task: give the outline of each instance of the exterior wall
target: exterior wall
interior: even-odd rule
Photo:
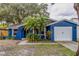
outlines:
[[[23,40],[21,39],[25,37],[24,32],[24,27],[22,26],[17,29],[17,33],[15,38],[18,40]]]
[[[51,40],[54,41],[54,26],[51,26]]]
[[[73,26],[72,29],[72,41],[77,41],[77,26]]]
[[[20,28],[19,26],[16,32],[16,35],[14,35],[14,28],[4,29],[0,29],[0,38],[9,38],[9,39],[13,38],[17,40],[23,40],[21,39],[26,37],[25,34],[26,36],[26,31],[24,30],[24,26],[20,26]]]
[[[18,28],[15,36],[13,35],[14,31],[14,29],[9,29],[8,32],[8,37],[11,38],[15,38],[17,40],[22,40],[22,38],[25,38],[25,34],[24,27],[22,26]]]
[[[0,30],[0,36],[8,36],[8,31],[9,30],[4,29]]]
[[[12,29],[8,29],[8,38],[11,38],[12,36]]]
[[[8,29],[0,29],[0,39],[3,39],[1,38],[6,39],[8,36]]]

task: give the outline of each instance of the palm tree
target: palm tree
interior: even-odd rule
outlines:
[[[41,32],[44,32],[45,40],[46,38],[46,31],[45,27],[46,29],[47,19],[49,17],[45,16],[38,16],[36,17],[32,16],[34,17],[28,16],[30,17],[26,17],[24,22],[26,30],[31,29],[33,30],[33,34],[35,34],[35,29],[37,29],[39,33],[37,34],[41,34]]]
[[[37,27],[39,27],[39,31],[42,32],[43,30],[44,34],[44,38],[46,39],[46,29],[47,21],[48,17],[46,16],[40,16],[38,22],[39,22],[39,26]]]
[[[34,31],[31,33],[35,34],[35,30],[38,26],[37,21],[35,17],[34,17],[29,16],[25,18],[24,21],[26,31],[30,29],[31,29]],[[33,38],[34,40],[34,37]]]

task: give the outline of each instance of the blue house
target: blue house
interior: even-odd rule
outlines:
[[[47,35],[47,39],[52,40],[52,41],[77,41],[77,39],[79,39],[79,27],[78,24],[72,21],[69,21],[69,20],[61,20],[61,21],[55,21],[55,22],[49,24],[46,26],[46,33],[49,33],[49,35]],[[8,33],[6,34],[7,36],[6,36],[7,38],[13,38],[17,40],[21,40],[26,37],[27,34],[27,32],[25,31],[24,26],[23,24],[20,24],[20,25],[14,25],[9,27],[9,28],[6,29],[1,29],[1,32],[2,30],[6,30],[3,32],[2,33]],[[41,38],[44,39],[44,35],[43,36],[40,36]],[[30,31],[31,33],[32,31]],[[44,34],[43,32],[42,34]],[[7,31],[7,32],[6,32]],[[28,31],[29,32],[29,31]],[[38,33],[39,34],[39,33]],[[8,35],[7,34],[8,34]],[[1,37],[2,37],[2,36]],[[5,38],[5,37],[4,37]]]
[[[25,38],[26,34],[26,32],[24,28],[24,25],[22,24],[20,25],[14,25],[9,27],[8,30],[9,30],[8,33],[8,37],[13,38],[15,38],[17,40],[22,40],[22,38]]]
[[[19,25],[14,25],[9,27],[8,30],[8,37],[10,38],[14,38],[16,40],[23,40],[21,39],[26,38],[27,33],[33,33],[31,32],[33,32],[32,29],[27,30],[27,32],[26,31],[24,28],[25,25],[21,24]],[[44,35],[40,35],[39,37],[43,39],[44,39]],[[37,29],[35,32],[37,34],[39,34]],[[43,32],[40,33],[43,34]]]
[[[78,26],[78,24],[74,22],[67,20],[60,20],[62,21],[53,22],[55,23],[48,24],[46,28],[47,32],[49,31],[50,32],[50,36],[49,34],[50,38],[49,39],[53,41],[77,41],[78,37],[77,39],[78,33],[76,32],[79,32],[77,28]],[[47,37],[48,39],[48,36]]]

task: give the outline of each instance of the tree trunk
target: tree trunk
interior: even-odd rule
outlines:
[[[33,29],[33,42],[34,40],[34,33],[35,35],[34,27]]]
[[[38,32],[39,35],[40,40],[41,38],[41,30],[42,32],[41,28],[38,30],[39,34]]]
[[[76,56],[79,56],[79,41],[78,43],[78,48],[76,54]],[[76,13],[77,11],[78,19],[78,24],[79,22],[79,8],[77,8]]]
[[[76,54],[76,56],[79,56],[79,41],[78,43],[78,48]]]
[[[78,23],[79,21],[79,10],[76,11],[78,16],[77,15],[78,19]]]
[[[78,43],[78,48],[76,54],[76,56],[79,56],[79,41]],[[79,23],[79,10],[77,10],[78,20]]]
[[[78,17],[78,23],[79,21],[79,3],[75,3],[74,6],[75,9],[77,13]],[[76,56],[79,56],[79,41],[78,43],[78,48],[76,54]]]
[[[33,35],[35,32],[33,27],[33,29]]]
[[[46,40],[46,28],[44,26],[44,37]]]

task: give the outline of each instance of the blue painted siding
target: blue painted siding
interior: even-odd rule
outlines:
[[[12,36],[12,29],[8,29],[8,37],[11,38]]]
[[[17,29],[17,33],[15,38],[18,40],[20,40],[25,37],[24,32],[24,27],[22,26]]]
[[[54,28],[55,27],[51,26],[51,40],[54,41]]]
[[[73,27],[72,32],[72,41],[77,41],[77,27]]]
[[[25,37],[24,32],[24,27],[22,25],[21,32],[21,38],[24,38]]]

